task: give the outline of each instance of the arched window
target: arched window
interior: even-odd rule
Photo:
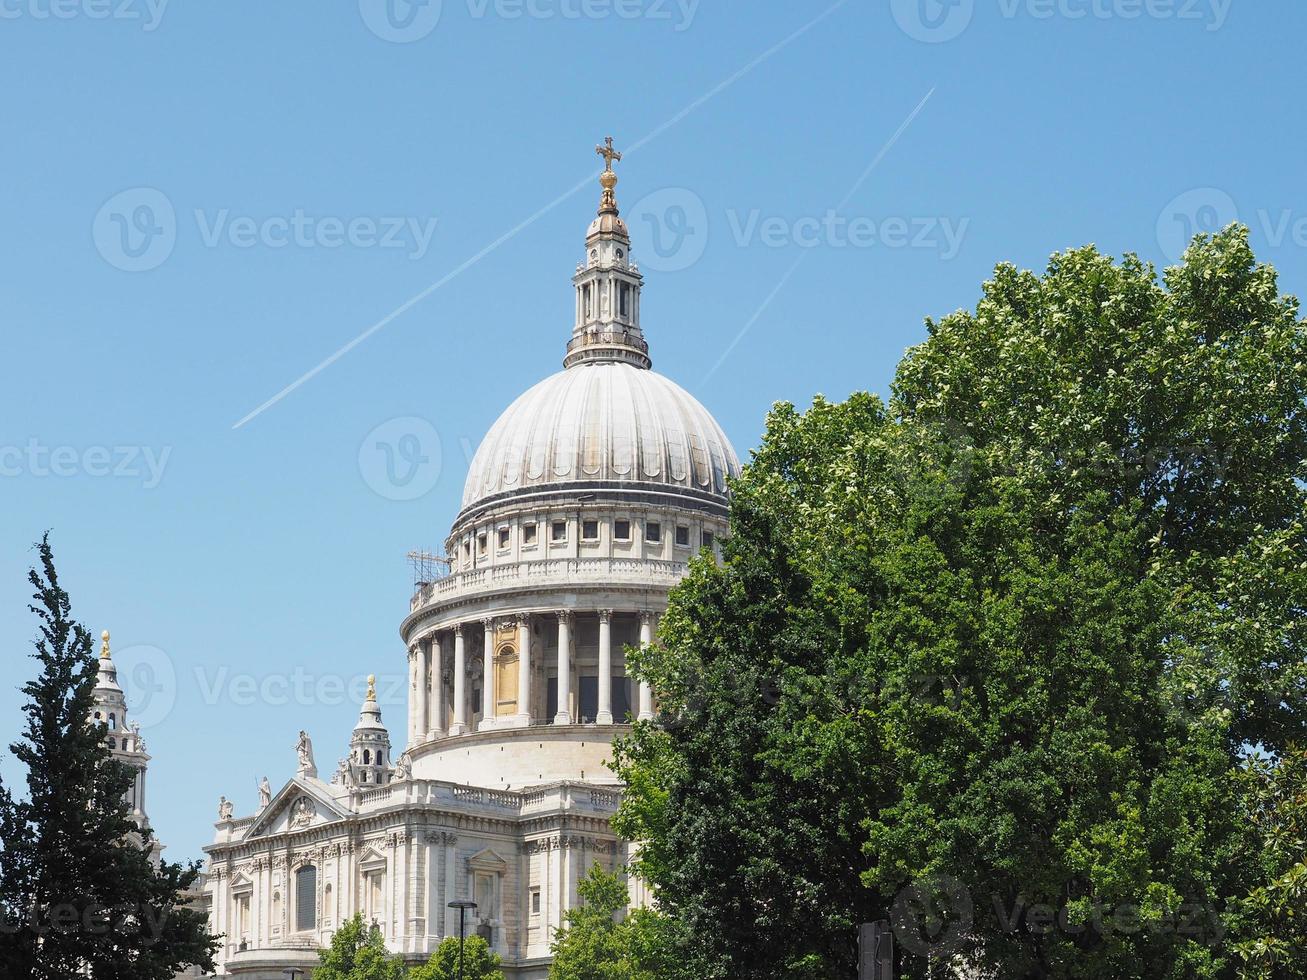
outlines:
[[[363,754],[363,764],[367,765],[371,763],[371,755],[370,750],[364,749]]]
[[[311,865],[300,868],[295,875],[295,927],[297,931],[309,931],[316,927],[316,910],[317,868]]]
[[[114,713],[110,713],[109,718],[109,730],[116,730],[116,716]]]

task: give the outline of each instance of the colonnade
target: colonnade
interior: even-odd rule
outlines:
[[[410,676],[409,744],[472,732],[475,711],[467,687],[472,664],[469,649],[478,624],[483,634],[479,730],[528,727],[537,724],[571,725],[579,722],[572,709],[572,671],[576,654],[576,611],[560,610],[554,613],[534,615],[553,619],[557,633],[557,712],[550,718],[541,718],[533,709],[532,614],[518,614],[510,620],[516,628],[512,646],[517,662],[516,712],[498,716],[496,648],[504,618],[491,617],[452,624],[421,638],[409,648]],[[625,610],[601,609],[592,611],[598,618],[597,710],[594,722],[602,726],[626,721],[613,715],[613,618]],[[655,614],[648,611],[630,611],[639,617],[639,646],[652,644],[656,622]],[[637,719],[650,721],[654,716],[652,691],[647,683],[639,683]],[[447,692],[443,677],[451,655],[452,692]],[[445,703],[446,693],[453,693],[448,707]]]

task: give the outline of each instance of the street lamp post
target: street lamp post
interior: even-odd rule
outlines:
[[[463,980],[464,972],[465,915],[469,910],[474,911],[478,908],[477,903],[467,900],[456,900],[448,903],[448,908],[459,910],[459,938],[460,942],[459,949],[459,961],[458,976],[459,980]]]

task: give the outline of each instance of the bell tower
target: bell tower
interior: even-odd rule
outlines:
[[[586,260],[578,266],[573,280],[576,291],[575,323],[564,364],[567,369],[586,362],[621,360],[646,370],[652,366],[641,328],[640,307],[643,278],[637,266],[630,261],[630,233],[619,212],[615,192],[618,179],[612,163],[622,160],[622,154],[613,148],[613,137],[595,150],[606,162],[600,178],[602,193],[598,215],[589,228],[586,240]]]
[[[124,692],[118,681],[117,669],[112,659],[109,631],[102,632],[102,640],[96,685],[93,692],[92,723],[106,726],[105,742],[115,760],[128,766],[133,770],[134,778],[126,797],[132,821],[142,830],[150,828],[145,806],[146,777],[150,758],[137,724],[128,722],[128,708]],[[151,846],[151,860],[157,865],[163,846],[154,840]]]
[[[350,779],[354,788],[367,788],[384,786],[389,783],[393,769],[389,733],[382,723],[381,712],[376,699],[375,675],[369,676],[367,695],[351,738],[348,768]]]

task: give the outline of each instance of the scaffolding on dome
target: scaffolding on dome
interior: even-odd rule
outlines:
[[[407,554],[413,575],[413,584],[415,593],[432,583],[448,577],[451,573],[450,559],[424,551],[414,551]]]

